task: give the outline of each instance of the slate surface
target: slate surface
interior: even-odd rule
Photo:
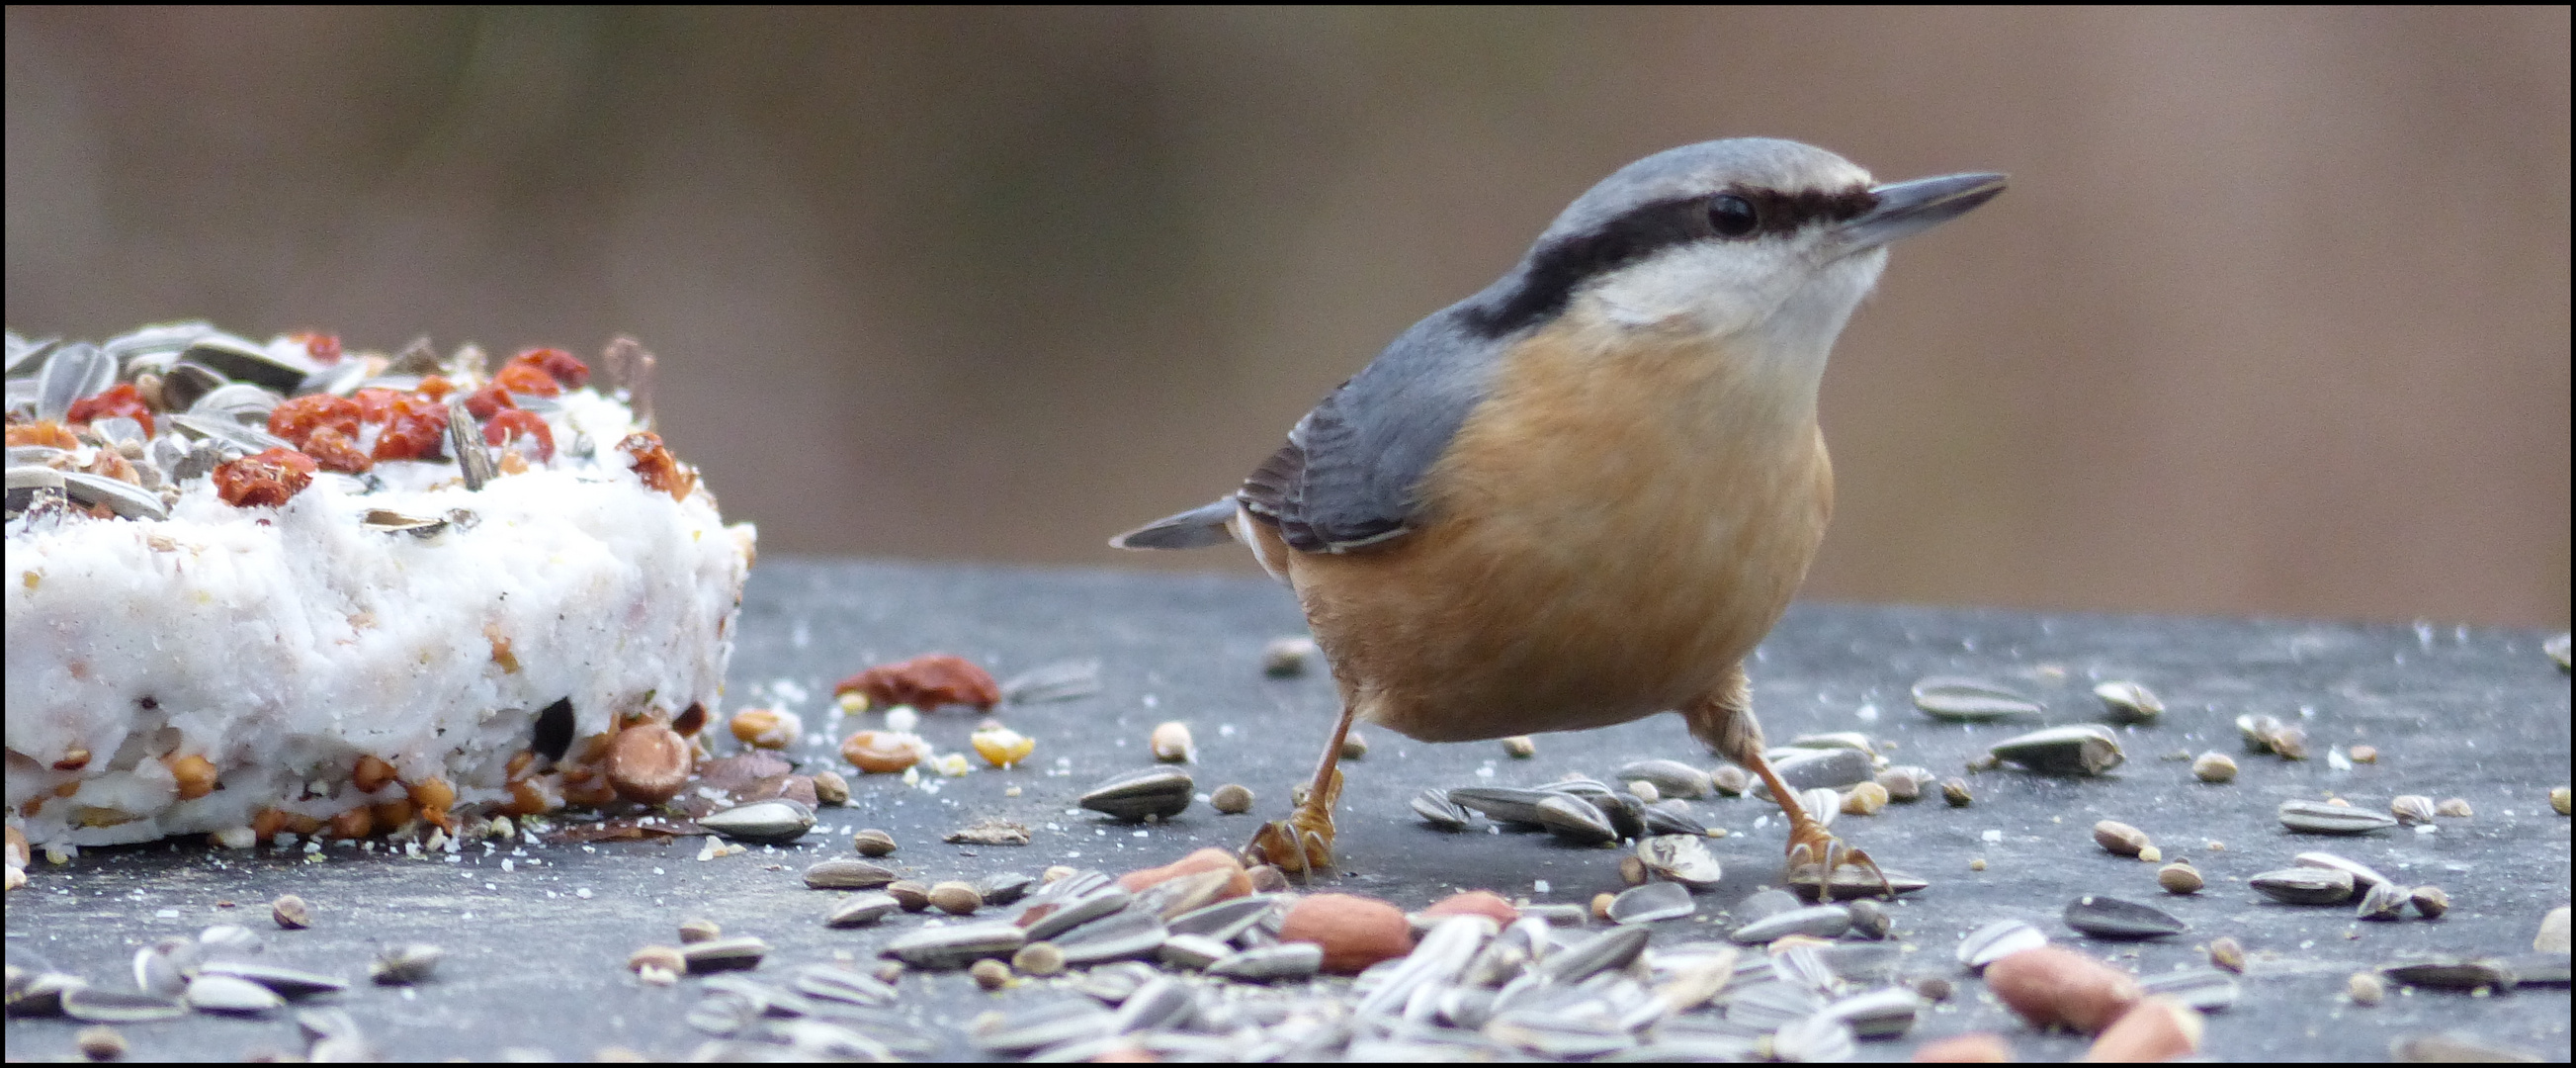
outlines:
[[[2569,900],[2570,821],[2549,811],[2546,790],[2569,780],[2571,687],[2533,632],[1808,605],[1795,607],[1754,664],[1758,710],[1774,742],[1808,731],[1861,730],[1897,744],[1894,760],[1954,774],[1987,744],[2036,724],[1967,727],[1933,722],[1911,708],[1906,687],[1925,674],[1976,674],[2014,683],[2049,703],[2049,723],[2096,720],[2094,681],[2127,677],[2154,687],[2170,707],[2160,724],[2121,731],[2129,762],[2104,779],[2051,779],[2009,770],[1974,776],[1974,807],[1919,803],[1835,826],[1886,865],[1933,881],[1894,909],[1910,972],[1954,975],[1961,991],[1902,1040],[1863,1044],[1863,1057],[1901,1059],[1923,1040],[1986,1028],[2008,1034],[2025,1060],[2078,1055],[2082,1041],[2023,1029],[1951,963],[1960,935],[1997,917],[2022,917],[2097,955],[2150,974],[2200,962],[2207,938],[2230,933],[2252,951],[2244,1000],[2210,1020],[2206,1049],[2220,1059],[2384,1059],[2394,1036],[2452,1029],[2560,1061],[2570,1057],[2569,996],[2564,986],[2481,997],[2420,991],[2360,1009],[2339,994],[2354,969],[2441,954],[2526,953],[2543,912]],[[1251,580],[766,558],[750,580],[727,702],[793,707],[814,736],[795,753],[820,768],[852,723],[831,715],[831,682],[864,666],[932,650],[962,653],[1004,676],[1062,659],[1099,659],[1104,691],[1089,699],[1001,710],[998,717],[1040,741],[1030,763],[919,787],[855,774],[853,807],[829,810],[808,845],[698,861],[699,839],[465,852],[456,863],[399,859],[335,844],[321,854],[220,852],[192,842],[92,851],[59,868],[40,861],[5,910],[8,953],[123,988],[136,947],[229,920],[260,930],[268,960],[361,978],[373,946],[420,939],[449,950],[436,980],[412,989],[361,987],[335,999],[395,1058],[591,1057],[606,1046],[683,1057],[703,1039],[682,1021],[697,984],[643,988],[621,968],[627,953],[702,915],[776,947],[761,976],[842,953],[863,960],[917,917],[870,930],[826,931],[818,922],[832,895],[803,889],[797,873],[816,858],[847,855],[850,830],[884,826],[903,844],[891,859],[928,880],[1069,863],[1115,871],[1165,862],[1202,845],[1238,846],[1310,767],[1334,709],[1328,678],[1264,679],[1258,664],[1266,640],[1303,630],[1287,591]],[[1406,813],[1404,799],[1423,785],[1535,784],[1656,754],[1710,766],[1674,716],[1599,731],[1540,736],[1535,759],[1509,760],[1496,743],[1426,745],[1374,730],[1366,759],[1349,764],[1338,887],[1417,907],[1462,886],[1573,904],[1619,886],[1616,851],[1563,847],[1542,836],[1437,833]],[[1166,718],[1193,726],[1200,792],[1240,781],[1261,795],[1254,816],[1220,817],[1202,803],[1168,825],[1134,829],[1070,811],[1073,796],[1113,772],[1147,765],[1145,734]],[[2455,905],[2440,922],[2357,923],[2346,909],[2270,905],[2244,879],[2308,849],[2332,849],[2409,882],[2443,885]],[[1750,798],[1698,802],[1729,875],[1692,920],[1663,923],[1657,941],[1714,937],[1731,903],[1780,878],[1782,838],[1777,811]],[[2280,800],[2340,796],[2378,810],[2398,792],[2468,799],[2476,816],[2351,840],[2292,836],[2273,821]],[[292,1022],[204,1018],[122,1027],[137,1058],[223,1059],[301,1050]],[[905,977],[903,1012],[958,1056],[961,1025],[985,1009],[1066,995],[1033,987],[987,996],[958,974]],[[2187,934],[2140,945],[2087,942],[2056,919],[2082,893],[2114,894],[2166,908],[2193,925]],[[2191,899],[2160,894],[2150,865],[2106,855],[2089,841],[2099,818],[2126,820],[2203,869],[2210,888]],[[2302,718],[2318,758],[2296,763],[2243,753],[2231,719],[2247,711]],[[74,1057],[69,1020],[9,1019],[10,1059]],[[1027,848],[945,846],[939,834],[987,817],[1024,821],[1037,837]],[[2231,786],[2198,785],[2180,756],[2212,749],[2234,753],[2244,771]],[[962,750],[977,716],[954,710],[924,716],[923,733],[943,751]],[[316,906],[313,930],[276,931],[264,903],[290,890]],[[2375,745],[2378,763],[2338,768],[2327,749]]]

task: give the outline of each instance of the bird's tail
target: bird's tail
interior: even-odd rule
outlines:
[[[1228,528],[1237,513],[1236,499],[1230,495],[1206,505],[1164,518],[1110,539],[1111,546],[1126,549],[1188,549],[1223,544],[1233,540]]]

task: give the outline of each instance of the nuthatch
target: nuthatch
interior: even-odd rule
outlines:
[[[1810,870],[1822,895],[1839,866],[1877,866],[1824,831],[1765,760],[1743,661],[1780,617],[1805,576],[1831,514],[1832,477],[1816,414],[1819,383],[1832,343],[1886,264],[1885,245],[1961,215],[2002,192],[2004,175],[1974,172],[1877,186],[1863,169],[1825,150],[1778,139],[1730,139],[1669,149],[1624,167],[1573,201],[1510,272],[1480,292],[1419,321],[1309,412],[1233,494],[1112,539],[1120,548],[1190,548],[1238,539],[1294,590],[1338,683],[1343,711],[1305,798],[1288,820],[1265,826],[1246,853],[1295,873],[1329,868],[1342,739],[1356,718],[1426,741],[1462,741],[1602,726],[1678,709],[1696,739],[1760,777],[1788,817],[1791,876]]]

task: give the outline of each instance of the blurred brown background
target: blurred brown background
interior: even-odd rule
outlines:
[[[1409,322],[1496,277],[1569,198],[1632,157],[1707,137],[1765,133],[1825,145],[1891,179],[1978,168],[2012,172],[2012,192],[1956,225],[1906,245],[1839,347],[1823,397],[1841,505],[1808,592],[1829,598],[2565,625],[2570,605],[2570,20],[2568,10],[1221,10],[7,10],[7,17],[6,306],[17,330],[97,338],[144,322],[201,316],[246,334],[334,327],[354,345],[559,342],[584,353],[629,332],[663,355],[662,428],[774,551],[1248,570],[1241,553],[1118,555],[1105,536],[1229,489],[1309,405]]]

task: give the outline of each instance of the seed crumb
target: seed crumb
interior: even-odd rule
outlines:
[[[2434,811],[2437,816],[2452,818],[2469,818],[2473,816],[2473,808],[2464,798],[2453,797],[2440,801],[2435,807]]]
[[[979,987],[987,991],[998,990],[1010,981],[1010,967],[999,960],[986,959],[977,961],[970,969],[970,975]]]
[[[94,1061],[106,1061],[119,1059],[128,1052],[128,1044],[120,1033],[108,1026],[100,1025],[82,1029],[76,1036],[76,1042],[83,1055]]]
[[[2348,977],[2346,994],[2353,1003],[2366,1007],[2379,1005],[2385,997],[2385,984],[2376,974],[2369,972],[2357,972]]]
[[[291,930],[307,929],[310,925],[311,919],[310,908],[304,900],[293,894],[286,894],[275,899],[272,904],[272,917],[280,928]]]
[[[2359,764],[2371,764],[2376,763],[2379,754],[2374,746],[2366,745],[2354,745],[2348,752],[2348,758],[2353,762]]]
[[[2229,936],[2222,936],[2211,941],[2206,948],[2209,960],[2213,966],[2234,973],[2242,974],[2245,970],[2246,960],[2243,948],[2237,940]]]
[[[1527,759],[1535,756],[1536,749],[1534,741],[1529,735],[1507,737],[1501,741],[1507,755],[1515,759]]]
[[[1987,870],[1987,861],[1981,857],[1979,858],[1972,858],[1969,864],[1970,871],[1981,872]]]

